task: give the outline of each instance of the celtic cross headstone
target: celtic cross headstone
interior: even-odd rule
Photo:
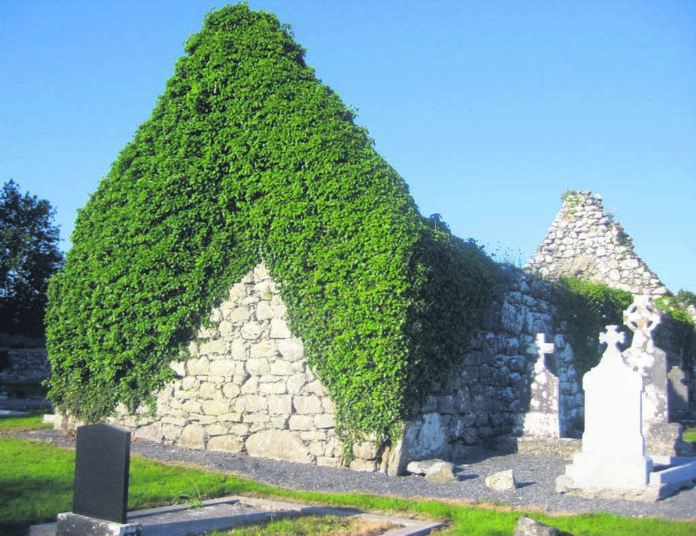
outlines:
[[[550,371],[546,364],[546,355],[554,352],[554,344],[545,342],[545,337],[544,333],[538,333],[533,344],[529,345],[528,352],[537,354],[537,359],[534,367],[532,380],[530,386],[530,398],[528,411],[525,413],[522,432],[524,437],[528,438],[549,439],[556,439],[561,437],[560,402],[560,389],[558,377]]]

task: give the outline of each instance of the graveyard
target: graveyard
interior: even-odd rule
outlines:
[[[323,514],[356,515],[393,525],[382,534],[462,534],[483,523],[480,533],[512,533],[533,519],[574,534],[690,533],[696,524],[696,310],[687,293],[672,293],[636,252],[630,235],[591,192],[569,190],[538,249],[524,267],[495,262],[475,240],[455,237],[437,215],[422,216],[404,181],[375,150],[365,130],[354,123],[352,113],[305,63],[303,49],[271,13],[256,13],[243,3],[209,13],[200,33],[191,36],[162,97],[80,214],[65,267],[50,281],[46,349],[3,346],[3,382],[39,382],[45,377],[54,413],[48,425],[4,432],[0,419],[0,444],[18,460],[42,441],[54,444],[43,454],[60,458],[60,477],[33,476],[31,480],[61,487],[60,511],[33,513],[32,536],[198,534],[278,518]],[[138,474],[151,458],[165,460],[151,470],[167,484],[167,464],[187,462],[218,483],[188,496],[190,505],[178,505],[172,488],[138,497]],[[507,504],[505,513],[484,506]]]

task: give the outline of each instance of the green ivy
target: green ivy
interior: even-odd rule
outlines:
[[[691,369],[694,365],[694,359],[696,359],[696,324],[686,309],[690,306],[696,306],[696,295],[690,292],[681,290],[674,296],[666,296],[658,298],[655,303],[670,319],[668,331],[671,340],[668,343],[675,354],[672,358],[673,363],[680,363],[684,371]]]
[[[376,152],[365,129],[355,125],[353,115],[330,88],[320,83],[304,61],[304,51],[273,14],[253,12],[243,3],[209,13],[202,30],[187,41],[186,50],[151,115],[122,152],[78,218],[64,270],[51,281],[47,322],[48,349],[53,368],[50,397],[58,407],[90,422],[109,416],[121,402],[132,412],[142,403],[154,404],[153,394],[173,377],[168,363],[186,357],[183,348],[236,281],[263,259],[287,304],[291,330],[304,341],[309,364],[333,398],[340,433],[347,439],[373,434],[387,441],[427,387],[428,380],[443,376],[468,344],[493,283],[495,267],[477,246],[434,229],[421,217],[404,181]]]
[[[623,325],[623,312],[632,304],[634,297],[630,292],[611,288],[603,284],[588,281],[565,275],[560,280],[554,295],[554,301],[574,352],[576,368],[581,376],[595,366],[601,358],[598,336],[604,330],[606,325]],[[686,309],[693,294],[685,291],[681,291],[675,296],[667,296],[656,299],[654,304],[666,314],[663,321],[666,327],[665,332],[670,339],[660,342],[667,345],[672,353],[672,360],[679,363],[687,369],[693,366],[693,360],[696,355],[696,325]],[[662,330],[656,335],[664,337]]]
[[[627,291],[611,288],[606,285],[580,279],[570,276],[562,276],[554,294],[554,301],[558,308],[559,317],[564,326],[569,341],[573,349],[576,369],[581,377],[592,368],[597,365],[601,357],[598,340],[599,333],[603,332],[606,325],[623,325],[623,311],[630,306],[633,301],[633,295]]]

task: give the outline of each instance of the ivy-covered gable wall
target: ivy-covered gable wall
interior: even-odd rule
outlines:
[[[339,431],[344,437],[374,434],[389,438],[425,391],[430,380],[447,371],[462,348],[467,346],[493,279],[494,266],[477,247],[427,226],[400,176],[377,154],[365,129],[356,125],[352,114],[304,61],[304,51],[272,14],[253,12],[243,3],[209,13],[202,30],[191,38],[150,118],[142,124],[78,217],[65,267],[51,282],[47,318],[48,351],[53,370],[50,395],[55,405],[85,421],[105,419],[121,402],[132,412],[172,378],[169,363],[185,357],[185,347],[234,284],[263,259],[287,306],[291,331],[304,341],[308,362],[334,400]]]

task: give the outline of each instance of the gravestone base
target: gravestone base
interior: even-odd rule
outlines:
[[[567,493],[594,499],[598,498],[630,500],[649,502],[654,502],[676,494],[681,490],[692,488],[696,483],[696,458],[690,457],[673,457],[660,460],[649,474],[647,482],[643,486],[631,489],[621,489],[611,486],[599,486],[596,480],[590,483],[576,480],[572,469],[569,465],[566,474],[559,476],[556,482],[556,491],[560,493]],[[592,470],[589,466],[584,470]]]
[[[57,517],[56,536],[140,536],[141,532],[141,525],[131,523],[121,524],[71,513],[60,513]]]
[[[677,423],[665,423],[650,423],[644,427],[644,432],[648,453],[651,457],[662,456],[672,457],[677,456],[686,457],[694,455],[694,450],[690,443],[683,441],[682,436],[683,429],[681,425]]]
[[[605,455],[600,457],[595,453],[580,452],[574,458],[573,463],[566,468],[566,474],[570,477],[577,487],[584,488],[612,489],[617,490],[641,490],[647,485],[653,462],[645,456],[620,454],[616,456]]]

